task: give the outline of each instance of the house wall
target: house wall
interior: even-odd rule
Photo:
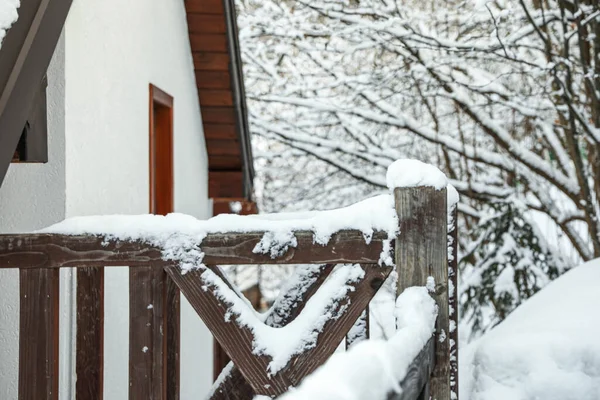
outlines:
[[[48,80],[47,95],[49,163],[43,164],[11,164],[0,190],[0,232],[5,233],[26,232],[39,229],[62,220],[65,216],[65,134],[64,93],[65,89],[64,68],[65,55],[64,50],[64,33],[59,40],[57,47],[47,72]],[[18,386],[18,361],[19,297],[18,270],[10,269],[0,269],[0,399],[16,399]],[[61,275],[61,281],[65,280],[69,274],[65,270]]]
[[[148,130],[149,84],[153,84],[174,97],[174,139],[175,211],[206,219],[210,214],[207,192],[207,160],[183,1],[145,0],[75,0],[72,5],[66,24],[65,66],[67,79],[66,94],[66,216],[98,214],[139,214],[149,212]],[[128,391],[128,272],[126,268],[108,268],[106,272],[105,293],[105,362],[104,392],[107,399],[126,399]],[[181,399],[200,398],[210,388],[212,373],[212,341],[209,333],[184,298],[182,304],[181,373]]]

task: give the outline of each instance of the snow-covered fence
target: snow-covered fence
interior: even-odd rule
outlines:
[[[391,195],[381,195],[342,209],[313,213],[246,216],[223,215],[204,222],[184,215],[83,217],[71,219],[36,234],[0,235],[0,268],[19,268],[21,280],[19,390],[21,399],[58,399],[58,270],[63,267],[76,267],[80,276],[102,280],[102,267],[129,265],[131,273],[146,284],[130,288],[130,398],[178,399],[179,343],[178,293],[182,292],[233,361],[216,382],[210,399],[252,399],[256,394],[276,398],[294,387],[328,360],[346,336],[349,344],[368,337],[368,304],[395,267],[399,297],[395,317],[398,333],[386,344],[406,362],[396,365],[391,376],[393,384],[381,399],[451,398],[451,326],[450,321],[448,267],[447,193],[445,176],[433,167],[411,160],[394,163],[387,174]],[[102,399],[102,284],[95,284],[89,292],[78,293],[77,312],[76,396],[80,399]],[[297,272],[267,315],[257,315],[217,265],[309,264]],[[419,304],[400,299],[409,297],[415,286],[426,286],[435,303],[426,295],[437,316],[407,304]],[[424,314],[422,323],[415,325],[409,315]],[[348,352],[366,347],[358,343]]]

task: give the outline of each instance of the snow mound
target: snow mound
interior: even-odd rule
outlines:
[[[395,313],[398,330],[389,340],[373,339],[360,342],[346,352],[335,353],[325,364],[303,380],[299,387],[278,398],[282,400],[362,400],[366,399],[377,400],[385,400],[390,392],[400,392],[399,384],[405,376],[410,364],[433,334],[437,312],[435,301],[430,297],[425,287],[413,287],[405,290],[396,301]]]
[[[448,183],[446,175],[433,165],[427,164],[417,160],[407,159],[401,159],[394,162],[388,167],[386,175],[386,180],[388,188],[392,191],[396,188],[403,187],[429,186],[434,187],[437,191],[447,187]]]
[[[600,303],[600,259],[596,259],[572,270],[550,284],[518,308],[502,323],[460,352],[460,398],[466,400],[532,400],[536,399],[553,400],[600,400],[600,341],[598,337],[600,322],[598,307]]]
[[[17,21],[18,15],[17,10],[20,5],[20,0],[0,0],[0,47],[8,29]]]

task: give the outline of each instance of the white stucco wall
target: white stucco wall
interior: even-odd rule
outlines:
[[[207,196],[207,160],[189,42],[183,1],[145,0],[74,0],[60,41],[48,72],[49,163],[12,165],[0,190],[0,232],[32,231],[71,216],[98,214],[147,214],[149,200],[148,133],[149,83],[154,84],[174,97],[174,126],[175,210],[202,218],[210,217],[210,207]],[[107,268],[105,287],[105,363],[104,392],[107,399],[126,399],[128,391],[128,274],[127,268]],[[212,338],[187,301],[182,299],[181,376],[181,396],[183,400],[202,397],[210,387],[212,379]],[[18,270],[0,270],[0,399],[16,399],[18,383]],[[73,346],[74,278],[68,269],[61,272],[61,324],[60,399],[71,399],[74,382],[73,363],[75,352]]]
[[[210,211],[207,196],[207,161],[183,1],[145,0],[74,0],[66,24],[66,160],[66,216],[124,213],[129,214],[148,213],[149,201],[148,133],[149,83],[156,85],[174,98],[174,139],[175,211],[206,219]],[[105,297],[105,366],[104,391],[106,399],[126,399],[128,391],[128,269],[110,268],[106,270]],[[182,305],[181,372],[181,396],[183,400],[201,397],[210,387],[212,375],[212,341],[208,332],[184,298]]]
[[[11,164],[0,190],[0,233],[26,232],[41,228],[62,220],[65,215],[65,177],[64,92],[65,88],[64,71],[64,33],[60,39],[47,73],[48,79],[47,97],[49,162],[45,164]],[[12,400],[17,398],[18,380],[18,347],[19,297],[18,270],[0,270],[0,399]],[[68,272],[60,274],[64,280]]]

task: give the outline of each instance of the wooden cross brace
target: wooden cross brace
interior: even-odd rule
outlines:
[[[335,307],[334,312],[336,318],[328,319],[319,335],[315,346],[293,356],[284,368],[274,374],[269,373],[270,356],[253,354],[254,333],[250,328],[240,323],[235,316],[229,318],[230,304],[207,288],[211,286],[211,282],[206,279],[205,270],[195,270],[182,274],[178,266],[166,266],[165,270],[177,285],[232,360],[234,364],[230,373],[213,392],[211,399],[250,399],[256,394],[275,397],[284,393],[292,386],[298,385],[301,380],[324,362],[336,349],[355,322],[362,314],[393,268],[371,264],[361,266],[365,276],[349,285],[354,288]],[[302,290],[292,290],[289,295],[284,294],[276,304],[273,310],[265,322],[268,326],[277,327],[285,326],[300,315],[306,301],[316,293],[333,269],[333,265],[329,264],[308,272],[298,282],[303,286]],[[234,288],[217,266],[209,266],[208,268],[233,290]]]

